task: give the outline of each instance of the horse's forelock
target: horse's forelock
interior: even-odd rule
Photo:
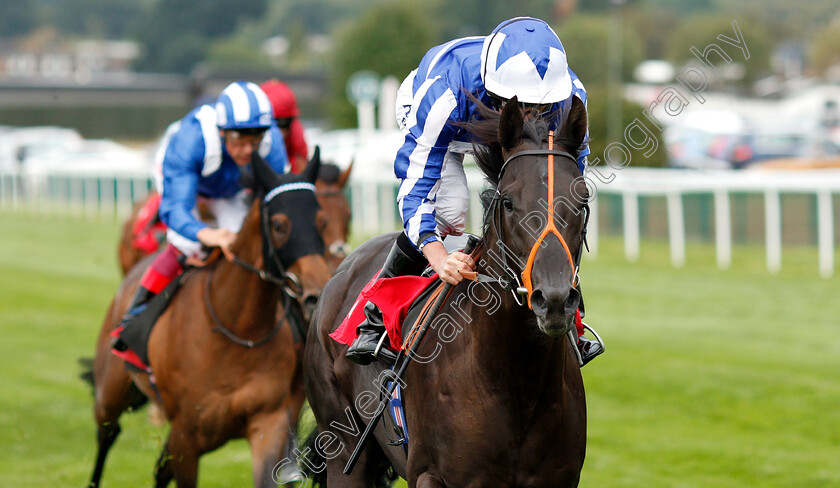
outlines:
[[[474,144],[474,151],[477,164],[491,184],[495,187],[499,183],[498,178],[504,162],[501,146],[501,135],[499,131],[501,116],[501,112],[488,107],[472,95],[467,94],[478,108],[478,115],[468,122],[460,125],[466,130]],[[549,129],[549,121],[554,119],[558,114],[552,113],[544,118],[535,116],[527,118],[523,122],[522,139],[530,141],[538,146],[547,141]]]

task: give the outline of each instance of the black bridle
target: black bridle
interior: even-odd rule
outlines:
[[[546,156],[553,155],[578,166],[577,159],[569,152],[553,149],[531,149],[517,152],[512,154],[505,160],[500,169],[496,181],[498,182],[493,196],[485,212],[484,221],[487,222],[492,212],[492,223],[497,235],[497,241],[501,248],[501,262],[503,269],[498,278],[479,276],[480,281],[498,283],[503,289],[512,291],[515,301],[521,306],[525,305],[520,296],[527,293],[527,289],[523,285],[519,277],[521,273],[511,267],[508,263],[502,223],[502,213],[498,207],[502,199],[501,186],[502,178],[509,164],[514,160],[523,156]],[[581,240],[582,245],[575,252],[573,268],[572,272],[577,276],[583,248],[588,246],[586,239],[586,230],[590,214],[588,202],[583,205],[584,221]],[[548,205],[553,205],[553,202],[547,202]]]
[[[261,269],[249,263],[232,253],[226,253],[226,257],[233,263],[258,275],[264,281],[278,287],[282,290],[284,314],[276,322],[274,327],[264,336],[260,339],[255,341],[240,338],[224,325],[216,313],[210,299],[212,277],[215,266],[211,267],[207,278],[204,295],[206,306],[211,317],[216,325],[212,331],[221,333],[233,342],[243,347],[252,348],[258,347],[267,343],[278,333],[283,322],[288,316],[290,322],[299,329],[300,336],[305,338],[301,317],[293,316],[289,317],[292,307],[291,299],[299,299],[302,295],[299,277],[287,271],[270,237],[271,234],[269,208],[271,202],[281,194],[290,191],[315,191],[314,185],[307,183],[285,183],[274,188],[260,201],[262,247],[263,251],[263,260],[267,264],[266,269]],[[289,281],[297,288],[290,288]]]

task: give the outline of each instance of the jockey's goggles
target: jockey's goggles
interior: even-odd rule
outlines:
[[[294,119],[294,117],[284,117],[282,118],[276,118],[275,120],[277,124],[277,126],[281,129],[288,129]]]
[[[520,107],[526,111],[533,111],[539,116],[544,116],[550,113],[553,104],[549,103],[543,104],[534,104],[519,102]],[[509,99],[504,98],[488,93],[492,107],[496,110],[500,111],[508,101]]]
[[[227,143],[238,147],[242,147],[247,145],[258,146],[262,141],[266,132],[266,128],[257,128],[253,129],[241,129],[237,130],[229,129],[225,131],[225,138]]]

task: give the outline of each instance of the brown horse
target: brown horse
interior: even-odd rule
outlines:
[[[350,222],[352,215],[350,206],[344,191],[353,167],[353,161],[343,172],[335,164],[322,164],[316,184],[316,195],[327,219],[327,223],[324,233],[325,257],[332,273],[346,256],[349,251],[348,239],[350,228]]]
[[[323,233],[325,248],[325,257],[332,273],[346,256],[349,249],[347,242],[351,215],[350,206],[344,192],[353,164],[343,171],[333,164],[322,164],[316,182],[316,196],[326,219],[326,227]],[[126,275],[148,253],[135,245],[135,224],[140,213],[150,199],[155,197],[156,193],[152,192],[143,199],[135,203],[130,216],[123,224],[121,238],[118,247],[118,257],[123,274]],[[206,220],[213,217],[205,211],[201,211],[202,219]]]
[[[316,157],[301,175],[277,175],[258,157],[254,161],[254,201],[232,248],[233,262],[221,259],[209,266],[187,272],[182,286],[153,328],[148,345],[148,358],[156,381],[152,385],[148,373],[127,372],[124,362],[111,354],[109,333],[119,323],[139,281],[148,258],[128,274],[109,309],[99,334],[93,373],[95,393],[95,417],[98,428],[98,453],[90,486],[98,486],[108,451],[119,433],[119,416],[128,408],[141,402],[144,396],[159,404],[172,426],[155,472],[156,486],[165,487],[173,478],[180,488],[196,486],[198,458],[233,438],[246,437],[251,447],[254,484],[259,487],[277,486],[272,478],[304,400],[301,373],[292,338],[290,322],[297,319],[306,303],[315,301],[330,275],[323,254],[322,234],[325,219],[313,191],[319,163]],[[299,292],[291,296],[285,279],[294,273]],[[278,322],[275,315],[279,302],[285,310],[284,319]]]
[[[367,281],[376,274],[394,240],[395,233],[374,238],[349,255],[326,286],[314,316],[304,355],[304,381],[316,423],[302,461],[316,481],[328,481],[329,488],[357,488],[388,485],[387,468],[405,478],[411,488],[498,487],[577,487],[585,455],[586,417],[584,388],[574,348],[567,337],[580,299],[573,285],[585,221],[587,189],[575,160],[586,132],[587,120],[584,105],[575,98],[557,142],[566,152],[547,148],[548,122],[531,113],[525,117],[514,99],[499,113],[482,106],[482,119],[465,124],[465,129],[488,148],[478,151],[477,161],[493,187],[485,219],[484,237],[476,258],[480,280],[458,284],[440,310],[404,375],[404,405],[410,442],[406,450],[393,441],[395,428],[386,413],[349,476],[342,472],[381,396],[384,362],[361,367],[345,358],[346,347],[327,337],[345,317]],[[526,286],[509,288],[521,275]]]

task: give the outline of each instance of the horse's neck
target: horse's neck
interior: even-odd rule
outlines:
[[[235,332],[244,333],[251,330],[260,330],[273,327],[279,288],[261,279],[258,274],[226,260],[220,260],[212,277],[210,299],[217,314],[226,327]],[[259,226],[247,225],[247,220],[232,250],[244,262],[261,269],[264,268],[261,239]]]
[[[489,301],[490,305],[483,306],[472,300],[470,316],[474,317],[474,323],[469,326],[471,334],[470,346],[472,354],[481,366],[510,378],[517,384],[524,378],[529,382],[552,381],[565,360],[565,338],[551,338],[539,331],[534,313],[527,306],[526,297],[519,297],[524,305],[520,305],[509,290],[505,290],[496,284],[485,284],[484,293],[491,293],[495,298]],[[486,249],[481,259],[485,266],[478,269],[479,273],[498,277],[502,269],[501,263],[491,258],[489,253],[490,249]],[[496,256],[500,256],[498,249],[494,249]],[[497,304],[497,308],[492,311],[493,303]]]

